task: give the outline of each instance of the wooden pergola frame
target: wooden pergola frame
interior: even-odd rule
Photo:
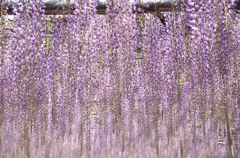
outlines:
[[[60,14],[73,13],[73,9],[72,9],[67,6],[71,6],[74,4],[74,0],[45,0],[45,6],[46,6],[45,10],[45,14],[48,15],[55,15]],[[141,7],[146,12],[155,12],[156,10],[164,12],[172,11],[172,3],[177,0],[140,0],[141,3],[139,4],[134,4],[133,0],[129,0],[132,1],[133,5],[136,5]],[[98,6],[96,7],[98,15],[99,14],[105,14],[107,6],[106,7],[107,1],[108,0],[95,0],[98,2]],[[4,6],[8,6],[8,14],[13,14],[11,5],[12,6],[14,3],[18,3],[20,1],[18,0],[11,0],[11,2],[7,2],[10,0],[5,0],[5,3],[3,2],[0,3],[0,8],[4,3]],[[240,10],[240,0],[237,0],[236,5],[234,9],[239,10]],[[145,7],[148,3],[149,7]],[[113,2],[114,4],[114,0],[112,0]]]

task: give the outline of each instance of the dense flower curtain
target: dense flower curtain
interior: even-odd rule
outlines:
[[[65,12],[61,15],[45,15],[44,0],[21,0],[12,6],[14,18],[9,18],[6,6],[1,5],[0,32],[0,157],[12,158],[16,157],[29,158],[59,158],[92,157],[96,158],[131,157],[174,158],[203,157],[234,158],[240,157],[240,16],[234,8],[234,0],[219,0],[192,0],[184,1],[178,0],[173,4],[172,11],[163,13],[166,25],[159,18],[155,13],[143,13],[147,5],[142,6],[140,1],[120,0],[108,0],[106,14],[98,16],[96,8],[98,1],[90,0],[75,0],[74,4],[64,8]],[[70,14],[68,10],[74,10]]]

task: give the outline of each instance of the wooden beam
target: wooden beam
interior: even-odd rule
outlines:
[[[74,0],[45,0],[45,6],[46,6],[45,10],[45,14],[48,15],[53,15],[62,14],[73,13],[73,9],[67,9],[68,7],[73,5],[74,4]],[[167,12],[172,11],[172,3],[176,0],[141,0],[141,4],[135,5],[144,9],[145,12],[155,12],[156,8],[158,11]],[[107,0],[98,0],[98,6],[96,7],[98,15],[99,14],[105,14],[106,10],[106,6]],[[18,0],[12,0],[12,2],[7,4],[6,3],[2,4],[2,5],[7,6],[8,6],[9,10],[8,9],[8,14],[13,14],[11,7],[14,3],[18,3]],[[240,10],[240,0],[236,1],[236,5],[235,9]],[[147,4],[149,4],[149,7],[143,7]],[[1,8],[1,3],[0,2],[0,6]]]

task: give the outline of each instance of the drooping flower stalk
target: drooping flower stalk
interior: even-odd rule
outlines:
[[[98,15],[96,9],[97,1],[81,0],[75,0],[73,6],[66,6],[62,15],[46,15],[44,9],[44,1],[30,1],[22,0],[13,5],[14,20],[10,21],[5,8],[1,7],[1,13],[0,48],[0,105],[0,138],[1,142],[0,151],[0,157],[56,157],[229,157],[239,157],[240,99],[239,54],[239,15],[232,9],[233,1],[220,1],[191,0],[185,1],[179,0],[174,4],[171,12],[162,13],[165,19],[165,25],[156,14],[147,12],[148,5],[142,6],[138,0],[133,3],[129,0],[107,0],[106,15]],[[71,14],[68,10],[74,10]]]

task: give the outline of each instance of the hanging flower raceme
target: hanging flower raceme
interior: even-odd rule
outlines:
[[[172,4],[172,11],[161,13],[160,9],[155,11],[151,10],[153,4],[142,3],[137,0],[106,0],[106,14],[97,15],[98,0],[80,0],[60,2],[65,5],[61,10],[62,15],[46,15],[55,12],[45,11],[46,0],[20,0],[7,5],[1,2],[0,33],[0,133],[0,157],[60,157],[199,157],[239,157],[240,115],[240,68],[240,35],[239,16],[234,9],[234,0],[229,1],[179,0]],[[9,17],[7,13],[13,12],[13,16]]]

